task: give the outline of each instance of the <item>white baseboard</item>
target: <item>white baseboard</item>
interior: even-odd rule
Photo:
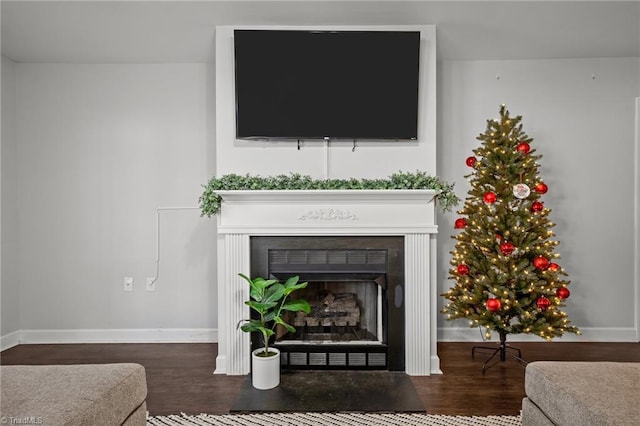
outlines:
[[[554,342],[637,342],[638,330],[632,327],[624,328],[586,328],[580,327],[582,334],[578,335],[571,333],[565,333],[562,337],[553,339]],[[479,328],[447,327],[440,327],[438,330],[438,341],[447,342],[479,342],[483,341],[483,334],[480,333]],[[526,334],[509,335],[507,340],[522,342],[543,342],[545,340],[536,335]],[[494,332],[492,335],[492,340],[498,340],[498,334]]]
[[[72,330],[23,330],[14,332],[0,338],[0,350],[4,350],[19,344],[41,344],[96,343],[209,343],[218,341],[218,329],[74,329]]]
[[[0,351],[22,344],[91,343],[214,343],[218,341],[218,329],[101,329],[95,330],[83,329],[81,330],[26,330],[16,331],[0,337]],[[559,342],[637,342],[638,331],[632,327],[627,328],[581,328],[582,335],[575,335],[571,333],[567,333],[562,337],[553,340]],[[438,332],[438,341],[449,342],[479,342],[483,340],[478,328],[448,327],[439,327]],[[534,335],[522,335],[509,336],[509,341],[532,342],[540,342],[544,340]],[[493,340],[497,339],[497,334],[493,333]]]
[[[226,374],[226,356],[222,355],[218,355],[216,358],[216,369],[215,369],[213,374]]]
[[[12,347],[17,346],[20,342],[20,331],[15,331],[0,337],[0,351],[3,351]]]

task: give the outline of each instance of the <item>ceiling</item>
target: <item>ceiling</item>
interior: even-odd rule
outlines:
[[[3,1],[1,5],[1,38],[2,54],[18,62],[92,63],[148,63],[213,62],[215,27],[219,25],[407,25],[435,24],[437,28],[438,58],[450,60],[472,60],[617,57],[640,57],[640,1],[502,1],[488,2],[479,0],[469,1],[302,1],[239,0],[223,1],[51,1]]]

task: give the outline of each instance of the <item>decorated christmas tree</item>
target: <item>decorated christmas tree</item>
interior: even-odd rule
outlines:
[[[472,171],[468,176],[471,188],[454,226],[460,231],[452,237],[457,241],[452,252],[450,276],[456,283],[444,296],[449,301],[443,311],[451,319],[466,318],[472,327],[485,327],[487,339],[491,337],[491,330],[500,335],[502,362],[504,358],[506,336],[510,334],[534,334],[548,340],[560,336],[565,332],[580,333],[576,327],[571,326],[566,313],[561,310],[570,294],[567,274],[559,262],[559,254],[553,252],[559,242],[554,240],[553,223],[549,218],[550,210],[544,203],[544,196],[549,189],[539,174],[537,161],[541,158],[532,147],[533,140],[522,131],[521,116],[512,117],[502,104],[499,120],[487,120],[486,131],[477,137],[482,143],[465,162]]]

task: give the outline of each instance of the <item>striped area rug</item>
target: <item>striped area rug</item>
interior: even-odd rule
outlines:
[[[207,426],[211,425],[236,426],[247,426],[251,425],[268,426],[521,426],[522,424],[520,416],[474,416],[470,417],[421,414],[413,414],[391,413],[387,414],[373,413],[264,413],[260,414],[212,415],[203,414],[199,415],[184,415],[156,416],[148,417],[147,426]]]

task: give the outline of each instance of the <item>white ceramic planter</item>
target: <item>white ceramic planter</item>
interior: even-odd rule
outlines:
[[[263,352],[263,348],[256,349],[252,353],[252,384],[254,388],[261,390],[266,390],[274,388],[278,386],[280,382],[280,352],[278,349],[269,347],[269,352],[275,352],[277,355],[269,357],[260,357],[255,354],[259,352]]]

